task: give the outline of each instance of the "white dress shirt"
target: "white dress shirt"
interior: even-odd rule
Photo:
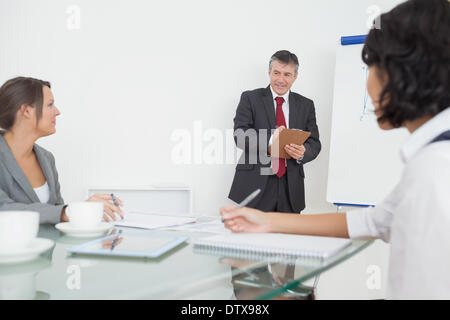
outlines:
[[[283,113],[285,118],[286,126],[289,130],[289,98],[290,90],[282,96],[278,95],[273,89],[271,86],[269,86],[272,93],[273,100],[275,112],[275,116],[276,115],[276,111],[277,105],[275,98],[278,97],[283,97],[284,99],[282,106]],[[269,140],[269,145],[270,147],[272,143],[272,139],[273,135],[272,135]],[[301,158],[297,159],[297,163],[300,164],[302,159],[303,159],[303,155]],[[285,166],[287,166],[287,162],[285,160]],[[272,163],[271,166],[272,168]]]
[[[272,93],[273,100],[275,113],[276,116],[276,110],[277,106],[276,97],[280,97],[284,98],[284,101],[282,105],[282,109],[284,114],[286,124],[286,128],[289,128],[289,96],[290,90],[283,95],[281,96],[276,93],[271,86],[269,86]]]
[[[384,201],[374,207],[355,210],[348,212],[346,218],[350,238],[361,239],[380,238],[386,242],[390,242],[390,253],[388,283],[388,298],[399,299],[450,299],[450,141],[445,141],[430,143],[436,136],[450,129],[450,107],[435,116],[415,131],[411,135],[401,148],[401,157],[405,164],[404,170],[400,181]]]
[[[34,188],[34,190],[39,199],[41,203],[48,203],[48,202],[50,198],[50,190],[47,181],[46,181],[44,185],[40,187],[36,188]]]
[[[276,117],[276,110],[277,106],[276,97],[280,97],[284,98],[284,101],[282,105],[282,109],[284,116],[286,124],[286,128],[289,128],[289,96],[290,90],[283,95],[281,96],[276,93],[273,89],[271,85],[269,85],[272,94],[274,106],[275,114]],[[273,134],[270,138],[269,143],[269,147],[270,145],[271,147],[272,143]],[[271,168],[273,168],[273,164],[271,160]],[[285,166],[287,166],[287,163],[285,159]]]

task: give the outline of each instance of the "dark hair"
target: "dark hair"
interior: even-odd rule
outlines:
[[[379,122],[387,121],[395,127],[401,127],[405,121],[415,120],[427,115],[433,116],[445,109],[450,105],[450,5],[449,0],[410,0],[399,5],[387,13],[380,15],[380,29],[372,28],[367,37],[362,52],[362,59],[369,66],[376,66],[379,71],[387,74],[387,82],[382,91],[379,102],[386,98],[387,103],[383,108],[383,115],[378,118]]]
[[[5,82],[0,89],[0,129],[9,130],[14,124],[16,115],[21,106],[25,104],[35,107],[37,112],[37,117],[36,121],[38,122],[42,115],[43,95],[43,86],[51,87],[49,82],[37,79],[25,77],[16,77]]]
[[[269,71],[270,71],[272,67],[273,61],[279,61],[286,64],[294,64],[295,66],[295,71],[297,74],[299,64],[298,59],[296,55],[286,50],[280,50],[273,54],[270,60],[269,65]]]

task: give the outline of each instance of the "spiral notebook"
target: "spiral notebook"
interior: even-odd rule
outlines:
[[[224,254],[228,250],[245,252],[249,254],[270,255],[295,256],[299,256],[325,259],[333,256],[346,247],[350,245],[352,241],[349,239],[326,237],[310,236],[285,234],[269,233],[236,233],[238,234],[218,235],[199,239],[194,242],[194,246],[206,249],[221,250]]]

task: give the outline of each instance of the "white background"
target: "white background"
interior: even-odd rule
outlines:
[[[314,101],[323,150],[316,160],[306,165],[306,213],[336,211],[326,200],[326,196],[336,49],[341,36],[368,33],[367,22],[370,18],[369,6],[376,5],[385,12],[401,1],[394,0],[288,1],[216,1],[206,0],[176,1],[44,1],[0,0],[0,83],[19,75],[37,77],[51,82],[57,105],[62,113],[57,122],[57,134],[38,141],[55,155],[65,202],[84,199],[90,186],[105,186],[187,185],[193,188],[193,210],[195,214],[217,214],[220,206],[231,203],[227,197],[234,173],[234,164],[206,164],[178,165],[172,162],[171,153],[175,144],[170,138],[175,129],[186,129],[194,135],[194,121],[202,120],[203,129],[231,129],[241,91],[268,86],[268,59],[277,50],[286,49],[296,53],[300,62],[299,77],[292,89]],[[365,265],[356,259],[362,259],[375,249],[371,249],[340,267],[347,268],[344,277],[333,270],[325,275],[330,278],[319,283],[318,295],[325,297],[373,297],[375,293],[366,291]],[[81,8],[81,26],[77,31],[67,28],[70,15],[66,11],[71,4]],[[360,277],[355,288],[345,294],[343,290],[352,275]],[[204,141],[202,151],[209,143]]]

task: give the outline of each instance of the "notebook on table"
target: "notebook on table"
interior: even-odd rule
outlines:
[[[335,255],[343,249],[353,242],[349,239],[326,237],[270,233],[235,233],[237,234],[219,235],[197,239],[194,243],[195,247],[209,250],[210,251],[214,250],[223,252],[224,254],[228,251],[241,252],[250,254],[267,255],[275,255],[305,257],[326,259]]]

